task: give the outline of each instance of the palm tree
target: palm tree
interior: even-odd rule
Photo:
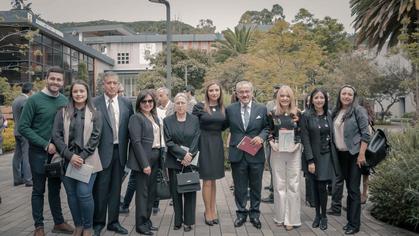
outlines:
[[[219,62],[223,62],[230,57],[234,57],[240,54],[245,54],[250,46],[252,40],[253,32],[252,28],[243,26],[241,27],[235,27],[234,32],[229,28],[224,32],[224,40],[220,40],[218,45],[217,60]]]

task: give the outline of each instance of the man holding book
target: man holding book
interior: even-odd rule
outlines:
[[[267,110],[265,106],[252,101],[253,95],[253,87],[251,83],[247,81],[242,81],[236,84],[236,92],[240,101],[230,105],[226,110],[227,125],[229,126],[231,135],[229,146],[229,161],[231,162],[232,174],[235,188],[234,192],[237,209],[236,213],[237,217],[234,223],[235,227],[241,227],[246,221],[248,215],[254,227],[261,229],[259,205],[260,207],[262,180],[265,158],[264,151],[262,147],[263,142],[267,139],[268,131]],[[250,188],[250,210],[246,209],[247,201],[247,189]],[[254,155],[250,150],[258,149]],[[250,142],[246,141],[250,138]]]

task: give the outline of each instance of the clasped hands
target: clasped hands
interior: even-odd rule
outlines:
[[[193,158],[191,153],[187,152],[182,161],[181,162],[182,165],[184,166],[188,166],[190,165]]]

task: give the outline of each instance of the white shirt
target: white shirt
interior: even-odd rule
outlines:
[[[112,104],[115,115],[116,127],[116,133],[119,134],[119,120],[120,114],[119,109],[118,96],[116,96],[111,99],[113,100]],[[106,104],[106,108],[108,108],[109,104],[109,102],[110,98],[105,94],[104,95]],[[115,141],[114,144],[118,144],[119,143],[118,136],[116,139],[116,143]]]
[[[241,116],[243,124],[245,124],[244,115],[244,106],[245,106],[244,104],[240,102],[241,110]],[[249,113],[249,122],[250,124],[250,119],[251,109],[252,101],[251,101],[247,104],[247,108]]]

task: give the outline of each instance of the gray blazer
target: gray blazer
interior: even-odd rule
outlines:
[[[370,136],[368,126],[369,126],[368,119],[367,111],[361,106],[357,105],[353,109],[351,113],[347,114],[344,123],[344,141],[351,155],[354,155],[360,152],[361,141],[368,143],[370,140]]]
[[[14,127],[14,136],[21,136],[21,135],[18,130],[19,120],[24,106],[28,98],[29,97],[22,94],[17,97],[14,100],[12,104],[13,119],[15,124]]]

